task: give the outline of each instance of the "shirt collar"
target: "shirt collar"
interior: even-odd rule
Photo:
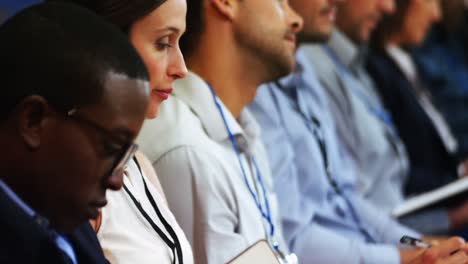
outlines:
[[[415,83],[417,79],[417,74],[416,67],[409,53],[399,47],[395,45],[390,45],[386,47],[386,50],[391,59],[393,59],[396,64],[401,68],[401,70],[404,74],[411,82]]]
[[[354,69],[363,65],[365,58],[367,52],[365,46],[359,47],[355,44],[343,33],[338,30],[335,30],[332,35],[328,43],[326,44],[336,56],[339,61],[345,66],[351,69]]]
[[[30,207],[13,191],[4,181],[0,179],[0,189],[2,189],[7,196],[19,207],[25,212],[28,216],[33,217],[36,215],[35,211]]]
[[[307,103],[305,93],[310,93],[315,96],[318,97],[317,93],[321,90],[320,85],[316,76],[314,68],[311,62],[315,59],[309,49],[313,49],[318,47],[318,45],[301,45],[296,53],[296,67],[295,72],[283,78],[279,81],[284,91],[293,102],[299,107],[299,111],[308,118],[310,118],[314,115],[310,112],[312,107],[308,101]],[[324,107],[320,102],[316,102],[317,106],[315,107]]]
[[[212,93],[207,83],[200,77],[193,72],[189,72],[186,78],[177,81],[175,85],[174,96],[183,101],[196,114],[209,137],[216,141],[223,141],[229,138],[229,136],[222,117],[214,101]],[[227,108],[223,103],[220,98],[216,97],[222,109],[228,124],[233,134],[237,138],[244,138],[238,141],[239,147],[244,150],[258,137],[259,131],[259,127],[255,120],[248,110],[244,109],[241,113],[237,121]]]

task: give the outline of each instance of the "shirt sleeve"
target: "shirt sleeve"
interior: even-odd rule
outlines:
[[[312,219],[303,229],[300,235],[295,238],[292,247],[293,251],[299,256],[300,263],[316,263],[339,264],[345,263],[352,264],[400,264],[400,255],[397,247],[389,244],[371,244],[360,241],[347,238],[329,229],[323,227]]]
[[[402,225],[388,215],[380,211],[366,200],[364,200],[360,195],[356,194],[353,196],[350,195],[353,203],[359,205],[355,207],[364,226],[370,228],[373,233],[377,238],[379,242],[392,244],[397,245],[399,241],[402,236],[406,235],[418,238],[422,238],[421,234],[413,230]]]
[[[409,227],[416,229],[424,234],[437,235],[446,235],[450,227],[450,219],[446,208],[433,208],[426,210],[413,214],[400,218],[399,217],[399,222]]]
[[[236,230],[238,223],[235,199],[232,195],[232,191],[226,179],[228,175],[222,175],[225,171],[218,162],[214,154],[189,146],[184,146],[172,150],[153,163],[155,169],[165,190],[166,195],[170,208],[187,236],[192,246],[196,263],[226,263],[249,246],[247,242]]]

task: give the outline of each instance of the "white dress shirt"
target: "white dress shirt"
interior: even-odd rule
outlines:
[[[144,217],[126,192],[123,189],[119,191],[111,191],[107,192],[108,205],[102,209],[102,222],[97,234],[105,255],[108,260],[113,264],[128,264],[132,263],[145,264],[152,264],[156,263],[165,264],[172,264],[174,256],[170,248],[156,232]],[[194,264],[191,248],[188,241],[168,207],[163,193],[158,190],[150,181],[143,171],[141,173],[133,158],[129,163],[125,173],[124,184],[139,202],[145,211],[159,228],[173,241],[151,204],[145,192],[142,176],[144,178],[150,192],[164,218],[174,230],[181,245],[184,264]]]
[[[234,150],[221,115],[215,104],[214,98],[207,84],[199,77],[191,72],[185,79],[176,82],[174,94],[161,108],[159,117],[145,123],[138,140],[143,151],[152,162],[159,176],[170,206],[193,246],[196,263],[213,264],[225,263],[259,240],[269,238],[269,225],[261,215],[243,177],[238,158]],[[257,176],[251,160],[254,155],[266,188],[266,198],[268,198],[276,231],[273,240],[277,240],[282,250],[286,252],[279,222],[276,196],[272,189],[272,180],[264,148],[259,137],[259,127],[248,111],[244,109],[237,121],[219,99],[217,99],[225,114],[227,123],[235,137],[239,146],[240,156],[248,181],[259,201],[263,202],[265,197],[259,182],[255,180]]]

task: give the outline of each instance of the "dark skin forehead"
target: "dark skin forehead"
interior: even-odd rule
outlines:
[[[97,104],[78,109],[79,112],[100,124],[105,128],[124,140],[129,139],[133,139],[137,134],[140,127],[140,121],[145,118],[149,97],[149,85],[148,81],[139,79],[132,79],[123,74],[108,72],[104,87],[103,95],[101,101]]]

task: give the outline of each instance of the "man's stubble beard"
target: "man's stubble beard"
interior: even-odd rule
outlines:
[[[245,51],[245,55],[256,59],[263,69],[247,69],[250,71],[264,72],[264,82],[267,82],[275,80],[287,75],[293,71],[295,62],[293,54],[288,51],[285,38],[286,32],[282,34],[272,34],[265,31],[263,32],[256,31],[249,27],[244,29],[239,27],[236,33],[236,40],[241,49]]]

